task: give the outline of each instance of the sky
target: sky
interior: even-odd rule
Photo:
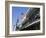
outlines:
[[[12,7],[12,25],[16,25],[17,19],[20,19],[21,15],[21,13],[27,14],[26,13],[29,8],[25,7]]]

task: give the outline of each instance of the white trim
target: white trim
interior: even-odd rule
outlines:
[[[10,12],[10,17],[9,21],[10,19],[9,27],[10,25],[9,34],[21,34],[32,33],[42,33],[43,27],[43,22],[42,24],[43,20],[42,17],[43,19],[43,9],[42,5],[28,5],[16,4],[10,4],[10,8],[9,6],[10,9],[9,14]],[[12,6],[17,7],[31,7],[36,8],[40,8],[40,17],[41,15],[40,20],[40,24],[41,22],[40,27],[41,29],[40,30],[36,30],[24,31],[19,32],[21,31],[12,31]]]

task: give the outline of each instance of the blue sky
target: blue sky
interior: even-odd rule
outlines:
[[[29,8],[25,7],[12,7],[12,25],[16,25],[17,17],[19,20],[19,16],[22,14],[20,13],[26,13]]]

